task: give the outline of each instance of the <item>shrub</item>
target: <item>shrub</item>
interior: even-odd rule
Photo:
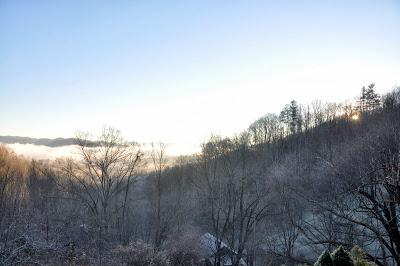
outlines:
[[[366,260],[365,261],[366,253],[357,245],[352,248],[351,253],[354,261],[354,265],[357,266],[375,266],[377,265],[373,262],[370,262]]]
[[[114,251],[122,257],[123,263],[129,266],[169,266],[170,264],[167,258],[163,252],[158,252],[151,246],[141,241],[136,241],[138,242],[133,242],[126,246],[120,246]]]

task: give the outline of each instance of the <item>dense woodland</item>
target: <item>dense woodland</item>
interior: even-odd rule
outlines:
[[[355,249],[362,257],[357,265],[393,265],[400,265],[400,234],[398,216],[400,209],[400,88],[385,95],[376,95],[374,84],[363,88],[356,102],[328,103],[316,101],[306,106],[291,100],[279,114],[267,114],[254,122],[246,130],[232,137],[212,136],[197,155],[174,158],[168,157],[168,147],[162,143],[154,143],[148,153],[136,143],[126,142],[117,130],[106,128],[96,139],[85,133],[76,134],[77,156],[51,161],[37,161],[18,156],[6,146],[0,146],[0,265],[203,265],[205,257],[198,249],[198,238],[207,232],[215,237],[216,252],[210,261],[215,265],[222,265],[221,251],[225,242],[234,252],[230,253],[232,265],[313,265],[323,251],[326,257],[340,246],[347,250]]]

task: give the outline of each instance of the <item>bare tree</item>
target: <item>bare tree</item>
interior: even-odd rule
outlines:
[[[23,261],[20,256],[25,247],[23,243],[18,244],[19,240],[22,236],[23,232],[19,232],[19,230],[23,225],[24,217],[24,209],[23,207],[28,197],[25,180],[27,167],[27,162],[5,146],[0,145],[0,255],[0,265],[14,265]]]
[[[125,219],[128,193],[134,179],[134,172],[143,155],[136,143],[129,143],[123,139],[119,131],[111,128],[105,128],[99,137],[95,139],[90,138],[88,133],[77,133],[77,140],[79,160],[68,159],[60,164],[60,174],[61,178],[59,184],[65,188],[79,199],[82,203],[88,207],[94,217],[99,230],[99,238],[102,239],[104,233],[108,232],[111,219],[121,212],[122,219]],[[117,196],[124,192],[123,200],[117,202]],[[114,209],[111,208],[113,201],[117,207]]]
[[[382,256],[369,254],[380,266],[384,260],[391,259],[398,264],[400,263],[400,234],[398,217],[399,213],[400,201],[399,193],[400,189],[400,135],[395,124],[400,120],[398,112],[394,112],[376,127],[373,131],[365,133],[365,137],[358,142],[353,144],[349,150],[332,160],[324,159],[326,167],[326,173],[331,173],[334,179],[339,180],[334,190],[331,201],[325,202],[313,202],[319,207],[326,212],[330,213],[347,224],[353,228],[351,232],[346,232],[353,237],[346,239],[337,239],[335,244],[344,244],[351,245],[356,238],[364,237],[375,246],[381,246]],[[342,227],[335,230],[344,232]]]
[[[222,262],[222,242],[226,240],[234,251],[229,255],[234,265],[241,265],[244,259],[249,259],[248,249],[251,237],[257,225],[267,214],[269,203],[265,197],[270,193],[265,182],[257,173],[258,168],[253,163],[250,135],[248,133],[244,133],[233,139],[223,139],[213,136],[208,143],[203,144],[203,149],[198,158],[199,175],[201,202],[206,216],[211,225],[211,229],[216,239],[214,259],[214,265],[220,265]]]
[[[250,125],[248,130],[252,138],[252,142],[256,145],[263,144],[267,144],[277,140],[280,136],[282,128],[280,123],[279,118],[276,114],[267,114],[262,117],[258,119]]]
[[[265,239],[268,245],[269,252],[286,260],[287,264],[291,265],[291,262],[302,261],[295,253],[296,245],[300,238],[302,225],[304,217],[303,216],[303,212],[304,208],[299,200],[294,197],[295,196],[289,185],[283,182],[278,182],[274,188],[276,194],[275,203],[277,203],[276,210],[276,215],[273,216],[273,223],[267,225],[274,227],[267,231]]]
[[[161,142],[157,143],[152,143],[151,145],[152,147],[151,158],[155,175],[155,183],[156,197],[155,204],[156,209],[155,240],[155,246],[158,247],[161,245],[162,238],[161,219],[161,213],[162,191],[163,193],[162,184],[162,180],[163,172],[166,166],[167,162],[166,153],[165,155],[166,148],[166,144]]]
[[[200,206],[206,217],[206,220],[211,223],[211,228],[216,240],[215,246],[214,265],[221,265],[222,258],[221,255],[222,244],[223,240],[226,236],[233,208],[232,203],[229,199],[232,195],[231,187],[226,186],[226,177],[221,174],[222,163],[221,162],[221,156],[229,154],[232,147],[230,140],[226,139],[222,140],[219,136],[214,136],[206,143],[202,144],[202,151],[197,159],[198,175],[200,176],[194,180],[199,191],[200,197]]]
[[[323,116],[324,109],[323,104],[320,100],[316,100],[311,103],[314,121],[314,127],[315,127],[323,123],[324,121],[324,114]]]
[[[241,262],[244,257],[251,262],[249,254],[245,254],[249,246],[249,241],[258,224],[270,214],[270,203],[268,199],[270,192],[264,173],[259,171],[258,165],[253,162],[257,160],[253,155],[249,134],[243,133],[234,138],[234,165],[230,164],[236,168],[230,170],[234,176],[230,183],[233,188],[233,196],[232,200],[233,208],[232,220],[230,222],[230,233],[231,245],[236,251],[232,261],[234,265],[238,266],[242,264]]]

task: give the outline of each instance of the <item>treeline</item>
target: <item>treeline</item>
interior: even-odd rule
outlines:
[[[381,97],[374,92],[374,84],[363,89],[356,104],[316,104],[309,106],[302,106],[293,101],[284,108],[280,115],[270,114],[256,121],[246,131],[231,138],[212,137],[209,142],[203,144],[201,153],[183,166],[176,166],[165,171],[166,176],[170,175],[172,180],[182,172],[186,171],[188,199],[194,193],[199,200],[188,210],[196,210],[197,215],[189,215],[190,219],[179,223],[200,225],[201,229],[212,233],[219,241],[227,243],[237,252],[232,259],[237,266],[243,257],[249,264],[263,265],[268,262],[273,265],[284,264],[312,263],[314,258],[324,249],[333,249],[340,245],[350,249],[357,244],[366,250],[368,258],[379,265],[398,264],[398,254],[395,248],[396,244],[398,199],[394,199],[399,187],[395,182],[399,177],[399,112],[400,94],[398,90]],[[170,193],[166,190],[164,198],[168,198],[168,194],[175,195],[175,189],[181,182],[172,186]],[[215,264],[220,259],[216,251]]]
[[[382,106],[385,107],[393,105],[392,97],[388,95],[382,98],[374,90],[376,84],[372,83],[367,87],[363,87],[359,98],[356,103],[349,101],[342,103],[325,103],[318,100],[314,101],[310,104],[305,105],[299,104],[293,100],[283,108],[279,115],[273,113],[267,114],[260,118],[250,125],[247,131],[251,136],[253,144],[268,144],[294,134],[303,132],[319,126],[327,122],[331,122],[340,119],[350,119],[357,120],[360,114],[372,111]]]
[[[349,250],[357,244],[364,250],[366,259],[380,265],[392,265],[400,263],[400,235],[397,217],[400,203],[400,89],[381,97],[376,93],[372,84],[363,89],[356,103],[333,104],[316,101],[309,105],[301,105],[294,101],[285,106],[280,114],[268,114],[251,124],[247,130],[230,138],[215,136],[203,144],[200,154],[179,158],[171,164],[167,155],[167,148],[163,143],[153,144],[150,154],[144,154],[138,145],[126,142],[115,129],[105,129],[96,140],[83,133],[77,136],[77,157],[49,162],[28,161],[4,147],[0,147],[0,265],[28,264],[127,265],[202,265],[205,261],[220,266],[227,255],[233,265],[281,265],[312,264],[324,250],[333,251],[340,245]],[[216,238],[213,254],[201,252],[198,243],[199,236],[207,232]],[[235,252],[224,254],[224,242]],[[94,147],[94,142],[103,144]]]

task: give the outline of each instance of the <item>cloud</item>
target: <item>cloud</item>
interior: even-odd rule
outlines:
[[[14,144],[7,144],[7,146],[14,150],[17,154],[22,155],[27,158],[39,160],[51,160],[62,157],[72,157],[76,156],[77,147],[74,145],[59,147],[49,147],[40,145],[26,144],[22,144],[16,143]]]

